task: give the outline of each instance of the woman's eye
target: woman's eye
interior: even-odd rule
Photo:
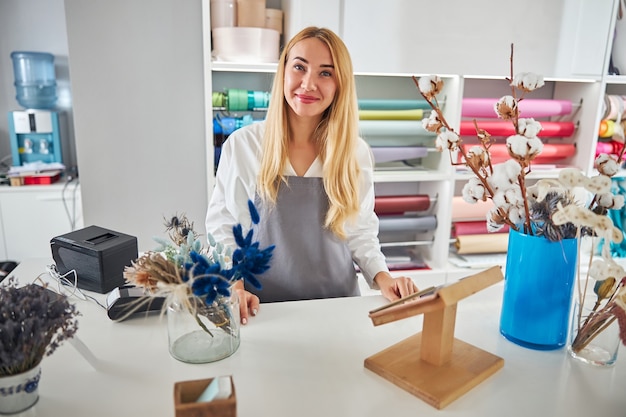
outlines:
[[[321,76],[326,77],[332,77],[332,73],[328,71],[322,71],[321,74]]]
[[[294,69],[299,70],[304,70],[304,66],[300,64],[295,64],[294,67]]]

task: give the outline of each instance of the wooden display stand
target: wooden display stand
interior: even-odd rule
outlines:
[[[365,359],[365,367],[425,401],[438,409],[443,408],[504,366],[504,359],[455,338],[454,333],[457,305],[458,301],[502,280],[503,276],[500,267],[496,266],[439,289],[436,297],[424,302],[408,302],[389,308],[371,312],[370,316],[375,326],[424,313],[423,331],[376,354]]]

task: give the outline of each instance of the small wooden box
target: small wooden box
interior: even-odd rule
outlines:
[[[197,399],[208,386],[213,378],[198,380],[176,382],[174,386],[174,394],[175,416],[178,417],[236,417],[236,396],[234,384],[231,376],[231,385],[232,393],[230,397],[226,399],[219,399],[208,402],[196,402]]]

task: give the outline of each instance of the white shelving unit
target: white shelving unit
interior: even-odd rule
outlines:
[[[332,13],[339,13],[339,23],[333,14],[325,25],[324,17],[318,16],[319,21],[308,22],[305,17],[297,15],[305,3],[295,0],[281,0],[292,31],[296,22],[326,26],[343,33],[355,63],[358,98],[422,99],[410,77],[439,72],[445,82],[445,89],[439,98],[445,100],[444,111],[449,122],[458,128],[460,124],[463,97],[499,97],[511,92],[505,79],[508,75],[508,49],[504,49],[497,60],[503,60],[501,68],[493,64],[496,60],[486,44],[478,48],[481,54],[491,54],[486,61],[494,67],[482,75],[476,75],[477,62],[455,62],[451,53],[440,59],[436,65],[430,65],[428,45],[419,46],[404,35],[410,33],[409,25],[418,25],[415,16],[403,16],[387,2],[368,0],[368,16],[378,16],[371,8],[385,8],[384,14],[395,13],[394,31],[384,31],[384,41],[358,46],[359,39],[369,43],[371,36],[363,33],[367,25],[358,27],[348,24],[359,17],[345,11],[363,7],[360,2],[346,0]],[[558,165],[575,166],[587,173],[592,171],[605,93],[626,95],[626,76],[606,76],[611,46],[617,0],[603,0],[590,6],[587,0],[566,0],[561,7],[568,12],[557,18],[570,19],[561,23],[561,38],[546,39],[538,56],[530,54],[532,39],[525,39],[516,50],[516,72],[531,71],[544,74],[546,85],[527,98],[569,100],[575,105],[569,119],[576,124],[572,137],[549,139],[577,145],[575,155],[562,161]],[[437,229],[431,233],[419,234],[400,242],[386,242],[381,238],[383,245],[400,245],[413,246],[432,269],[401,272],[422,281],[440,282],[472,273],[466,269],[461,270],[449,264],[452,217],[452,201],[469,177],[468,173],[458,172],[451,164],[448,154],[432,151],[422,160],[421,169],[375,172],[376,190],[378,194],[429,194],[433,200],[432,212],[437,216]],[[209,104],[212,92],[230,88],[269,91],[276,65],[211,62],[209,0],[204,0],[205,62],[206,97]],[[594,59],[601,55],[605,62],[588,65],[581,58],[581,52],[565,46],[562,37],[575,34],[586,18],[604,22],[613,21],[612,25],[592,39],[572,39],[579,49],[604,44],[604,55],[594,49]],[[559,169],[533,171],[530,178],[556,178]],[[447,47],[454,53],[459,47],[443,37],[438,54]],[[211,123],[207,123],[207,153],[212,156],[212,136]],[[436,69],[441,71],[408,73],[406,68],[427,70]],[[551,64],[535,60],[552,56],[557,61]],[[557,13],[559,7],[551,3],[545,13]],[[212,118],[213,108],[207,104],[207,119]],[[592,72],[601,67],[602,73],[585,73],[590,67]],[[369,25],[368,33],[382,33]],[[389,21],[373,23],[373,25],[389,25]],[[537,0],[537,7],[543,7],[543,2]],[[374,59],[379,52],[382,62]],[[471,21],[471,16],[463,16],[464,20]],[[208,166],[211,179],[213,166]],[[530,56],[530,64],[523,60]],[[536,37],[548,36],[543,32]],[[591,7],[595,14],[588,13]]]

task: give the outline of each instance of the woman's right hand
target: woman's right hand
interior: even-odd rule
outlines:
[[[233,289],[236,293],[238,297],[239,301],[241,324],[245,325],[248,321],[249,316],[255,316],[259,310],[260,302],[259,298],[255,295],[250,292],[245,290],[244,287],[243,282],[240,280],[233,285]]]

